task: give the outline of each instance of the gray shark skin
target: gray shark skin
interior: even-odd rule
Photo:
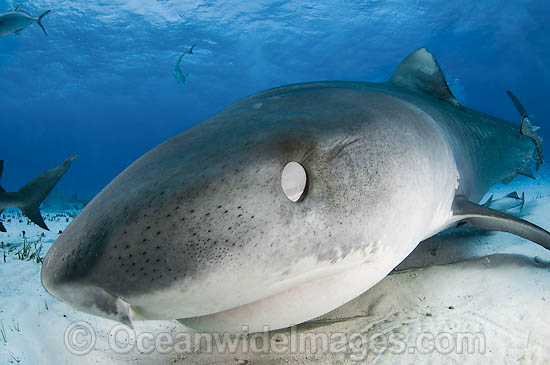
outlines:
[[[95,197],[50,248],[42,268],[42,283],[49,293],[77,309],[130,324],[132,320],[177,319],[195,329],[232,332],[272,330],[307,321],[337,308],[372,287],[402,261],[423,240],[463,220],[480,227],[511,232],[534,241],[550,249],[550,233],[521,219],[476,204],[494,183],[515,177],[531,159],[542,160],[533,139],[520,133],[520,126],[461,106],[452,95],[437,62],[424,47],[409,55],[387,83],[330,81],[289,85],[258,93],[233,104],[202,123],[166,141],[134,162]],[[290,160],[299,163],[307,173],[307,185],[300,201],[289,201],[281,189],[281,173]]]
[[[56,167],[47,171],[24,186],[18,192],[6,192],[0,185],[0,214],[6,209],[12,207],[16,207],[20,209],[24,215],[28,217],[31,221],[45,230],[49,230],[42,217],[39,208],[42,202],[48,195],[63,176],[71,165],[71,161],[75,159],[78,155],[74,154],[69,157],[62,163]],[[0,159],[0,178],[2,175],[4,161]],[[0,221],[0,232],[6,232],[6,229]]]
[[[46,11],[36,18],[32,16],[23,10],[19,10],[19,7],[18,7],[12,11],[0,14],[0,36],[7,35],[13,33],[17,33],[21,31],[31,24],[36,23],[40,26],[46,36],[47,36],[47,32],[43,26],[41,21],[44,16],[48,14],[51,10]]]

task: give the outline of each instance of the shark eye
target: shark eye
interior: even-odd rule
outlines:
[[[307,179],[307,175],[305,170],[302,165],[296,162],[288,162],[285,166],[282,172],[281,181],[282,190],[288,199],[293,202],[298,202],[303,195],[306,187]]]

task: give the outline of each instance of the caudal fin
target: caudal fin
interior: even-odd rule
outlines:
[[[38,24],[41,28],[45,34],[47,37],[48,35],[41,21],[42,21],[42,18],[49,13],[50,13],[51,10],[47,10],[37,18],[37,22]]]
[[[76,158],[78,154],[74,154],[66,159],[63,163],[56,167],[47,171],[29,183],[19,190],[20,198],[22,202],[18,207],[30,220],[45,230],[49,230],[42,217],[39,210],[39,206],[46,197],[65,173],[70,166],[72,160]]]

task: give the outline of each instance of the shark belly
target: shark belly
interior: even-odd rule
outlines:
[[[336,275],[321,278],[293,287],[282,292],[256,301],[251,303],[210,315],[182,319],[178,320],[186,326],[202,331],[243,332],[258,332],[289,327],[320,316],[342,305],[358,296],[373,286],[385,277],[389,272],[388,267],[394,266],[393,262],[389,263],[382,259],[380,260],[373,259]]]

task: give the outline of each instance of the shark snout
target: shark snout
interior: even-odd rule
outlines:
[[[71,251],[59,250],[64,246],[62,236],[49,251],[44,260],[41,272],[41,278],[43,286],[52,296],[77,309],[88,313],[112,319],[131,326],[130,305],[115,293],[97,284],[93,277],[94,255],[89,251]]]
[[[68,268],[64,265],[55,264],[56,258],[49,254],[44,261],[42,268],[42,284],[47,291],[56,298],[81,311],[115,320],[131,326],[131,322],[130,305],[117,295],[83,278],[78,276],[71,278],[67,277]]]
[[[65,284],[63,285],[54,286],[52,290],[47,290],[53,295],[62,301],[81,311],[118,321],[127,325],[132,326],[130,310],[130,305],[120,298],[107,292],[102,288],[96,286],[83,284],[75,284],[69,285]]]

